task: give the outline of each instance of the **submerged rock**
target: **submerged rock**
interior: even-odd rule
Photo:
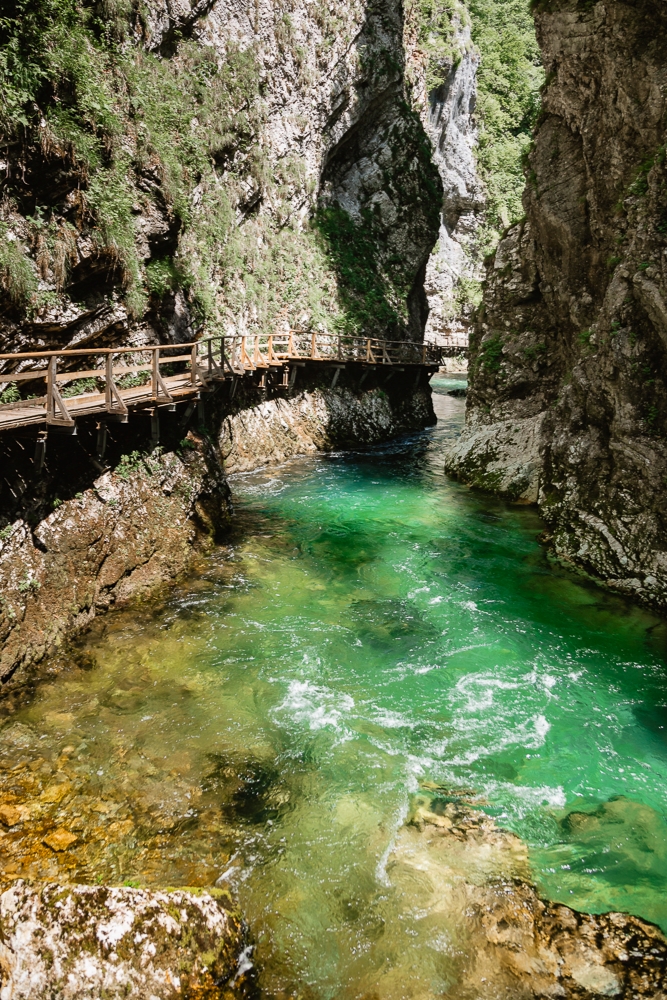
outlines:
[[[19,881],[0,896],[0,997],[4,1000],[35,1000],[48,996],[74,1000],[109,998],[168,1000],[184,997],[210,998],[241,995],[250,965],[241,920],[222,901],[207,894],[195,895],[186,891],[152,892],[137,889],[81,886],[66,888],[52,884],[36,890]]]
[[[541,900],[530,881],[527,848],[517,836],[500,828],[483,812],[437,792],[416,796],[407,824],[401,830],[387,869],[393,883],[413,893],[418,887],[421,918],[449,928],[450,949],[459,956],[459,979],[448,995],[454,998],[502,998],[506,1000],[553,997],[595,1000],[605,996],[628,1000],[642,997],[663,998],[667,995],[667,939],[657,927],[636,917],[623,913],[587,914]]]

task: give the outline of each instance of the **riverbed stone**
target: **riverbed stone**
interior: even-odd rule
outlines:
[[[459,981],[447,995],[453,1000],[468,1000],[471,996],[523,1000],[551,997],[598,1000],[602,997],[662,1000],[667,996],[667,939],[656,925],[625,913],[587,914],[541,899],[530,880],[527,847],[516,835],[501,828],[481,809],[431,789],[414,796],[406,825],[400,830],[386,869],[397,888],[420,886],[419,907],[424,920],[439,919],[467,930],[457,945],[462,956]]]
[[[10,804],[5,803],[5,804],[0,805],[0,822],[7,827],[12,827],[19,823],[22,817],[22,813],[20,809]]]
[[[218,899],[207,893],[196,894],[186,891],[154,892],[126,887],[78,886],[69,889],[52,883],[36,890],[20,880],[0,896],[0,1000],[40,1000],[46,996],[67,1000],[115,1000],[175,1000],[182,997],[212,998],[240,995],[250,964],[241,921],[222,893]]]

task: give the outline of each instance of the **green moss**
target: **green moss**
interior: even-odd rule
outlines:
[[[488,372],[495,373],[500,371],[503,345],[503,340],[499,334],[495,334],[481,345],[480,362],[483,369]]]

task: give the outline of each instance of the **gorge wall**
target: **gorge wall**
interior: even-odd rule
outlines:
[[[265,0],[246,0],[233,6],[214,0],[195,3],[61,2],[12,0],[2,27],[0,68],[7,97],[1,113],[0,277],[4,291],[0,329],[4,349],[188,340],[196,330],[244,333],[291,327],[420,339],[426,317],[422,275],[438,229],[440,183],[419,118],[406,101],[402,5],[395,0],[352,0],[331,10],[309,0],[297,0],[279,7]]]
[[[667,387],[664,368],[667,345],[667,174],[666,163],[667,7],[661,0],[582,2],[551,0],[536,5],[535,21],[547,76],[540,121],[526,167],[525,219],[509,228],[487,270],[487,286],[474,334],[465,434],[448,458],[448,470],[471,484],[493,489],[515,500],[538,503],[549,525],[555,552],[618,590],[662,608],[667,607],[667,529],[664,500],[667,477]]]
[[[0,352],[188,342],[203,333],[253,334],[290,329],[421,341],[428,309],[423,287],[426,264],[438,234],[442,187],[427,137],[406,85],[403,8],[397,0],[352,0],[331,9],[307,0],[277,6],[267,0],[182,2],[11,0],[0,26],[0,74],[5,98],[0,109]],[[223,533],[232,514],[225,471],[241,471],[315,450],[370,443],[422,427],[434,420],[427,386],[416,386],[414,373],[396,373],[393,379],[342,377],[334,390],[331,370],[320,381],[304,372],[290,389],[225,386],[206,401],[205,420],[183,404],[161,418],[161,443],[156,449],[146,415],[131,414],[128,425],[110,425],[105,462],[96,457],[94,420],[80,420],[76,437],[49,435],[44,469],[35,466],[35,431],[5,434],[0,442],[0,677],[6,690],[26,682],[42,658],[102,610],[153,589],[183,571]],[[35,393],[34,382],[0,382],[0,407]],[[0,362],[2,373],[27,372],[40,363],[6,358]]]
[[[480,284],[483,274],[479,232],[483,219],[485,192],[477,164],[478,125],[476,116],[477,94],[477,73],[481,54],[472,41],[469,13],[462,4],[444,8],[434,2],[429,12],[409,4],[407,29],[408,73],[413,103],[419,111],[433,150],[433,159],[444,187],[438,240],[426,268],[425,289],[429,307],[425,336],[428,341],[439,344],[455,335],[467,335],[475,306],[469,290]]]

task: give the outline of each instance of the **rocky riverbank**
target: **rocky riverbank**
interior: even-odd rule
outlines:
[[[663,503],[667,465],[667,385],[664,374],[667,337],[667,162],[665,154],[666,11],[663,3],[651,0],[632,6],[616,1],[578,5],[566,0],[535,4],[535,21],[547,76],[540,121],[528,162],[524,204],[526,219],[509,228],[488,268],[484,302],[473,337],[466,430],[448,458],[447,470],[467,482],[520,501],[537,502],[550,527],[550,541],[557,554],[615,589],[664,610],[667,606],[667,529]]]
[[[231,496],[226,476],[320,450],[371,445],[435,423],[428,384],[405,386],[403,379],[371,376],[366,386],[345,372],[336,388],[304,372],[300,389],[267,399],[253,386],[242,388],[232,400],[226,388],[209,398],[204,423],[184,433],[177,414],[164,416],[162,429],[164,446],[150,447],[145,416],[135,415],[127,426],[119,426],[110,442],[106,470],[92,459],[94,430],[82,428],[78,438],[55,441],[48,470],[36,481],[26,468],[23,492],[10,509],[7,525],[0,534],[0,675],[5,693],[27,683],[31,678],[60,668],[61,660],[52,655],[99,613],[154,592],[193,566],[194,561],[223,537],[232,517]],[[24,451],[10,450],[10,461],[28,461]],[[20,464],[15,481],[23,476]]]
[[[3,1000],[31,1000],[52,995],[67,1000],[98,1000],[103,997],[143,1000],[148,996],[168,1000],[196,996],[206,1000],[247,996],[248,971],[252,968],[242,922],[225,893],[194,893],[185,891],[153,892],[125,887],[76,886],[70,888],[49,884],[34,890],[20,880],[0,896],[0,928],[3,936],[0,957],[0,989]]]
[[[449,946],[461,953],[459,979],[449,995],[455,998],[480,997],[544,998],[557,997],[596,1000],[603,995],[625,999],[662,996],[667,984],[667,939],[655,925],[622,913],[586,914],[541,899],[531,882],[526,845],[516,836],[501,828],[479,808],[471,808],[456,792],[426,791],[414,797],[408,822],[400,831],[388,864],[388,873],[393,883],[418,894],[423,917],[451,915],[452,939]]]

